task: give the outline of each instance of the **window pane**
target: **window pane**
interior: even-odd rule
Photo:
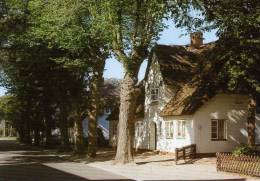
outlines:
[[[165,123],[166,127],[166,137],[168,138],[172,138],[173,136],[173,122],[167,122]]]
[[[159,90],[156,86],[156,88],[151,88],[151,100],[156,101],[154,100],[158,100],[159,94]]]
[[[213,139],[217,139],[217,120],[212,120],[211,123],[211,138]]]
[[[170,130],[170,134],[171,132],[170,136],[172,139],[173,135],[173,130],[174,132],[173,127],[173,122],[171,122],[170,125],[171,125]]]
[[[178,121],[177,124],[177,136],[181,138],[184,138],[185,136],[185,126],[186,122],[184,121]]]
[[[186,129],[185,131],[186,125],[186,121],[182,121],[182,137],[185,137],[185,133]]]
[[[211,137],[213,139],[217,139],[217,134],[212,132]]]
[[[214,139],[225,139],[226,132],[225,129],[225,121],[227,120],[220,119],[218,120],[212,120],[211,129],[211,138]]]
[[[224,120],[219,120],[218,123],[218,139],[224,139]]]
[[[211,124],[212,122],[212,126],[217,126],[217,120],[212,120]]]

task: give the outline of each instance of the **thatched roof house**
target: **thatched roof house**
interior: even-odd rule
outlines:
[[[136,129],[135,147],[145,149],[174,152],[175,148],[179,148],[191,144],[196,144],[198,153],[214,153],[220,151],[226,152],[231,151],[239,144],[247,142],[246,125],[248,96],[239,92],[232,92],[228,91],[226,83],[222,76],[220,76],[224,63],[219,57],[221,53],[215,42],[203,44],[202,33],[196,33],[191,35],[191,44],[186,46],[174,45],[157,45],[153,48],[148,62],[148,66],[145,78],[145,93],[144,118],[136,124]],[[256,134],[260,135],[260,117],[258,118]],[[260,143],[260,136],[258,136],[259,141]]]

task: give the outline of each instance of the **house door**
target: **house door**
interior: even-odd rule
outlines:
[[[149,144],[149,149],[152,150],[156,150],[157,140],[156,135],[157,137],[157,131],[156,124],[155,122],[151,122],[150,125],[150,135],[149,139],[150,137]]]

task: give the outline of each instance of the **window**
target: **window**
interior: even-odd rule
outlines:
[[[157,87],[153,87],[155,88],[151,88],[151,100],[154,101],[158,101],[159,95],[159,88]]]
[[[158,126],[157,131],[158,129],[157,133],[157,137],[162,137],[162,122],[161,121],[156,125]]]
[[[104,113],[106,114],[110,114],[110,108],[109,107],[105,107],[105,109]]]
[[[142,137],[143,135],[143,130],[142,132],[143,127],[143,123],[141,122],[137,122],[136,125],[136,136],[138,137]]]
[[[165,121],[166,134],[166,138],[171,139],[169,138],[173,138],[173,121],[167,121],[166,123]]]
[[[226,120],[222,119],[214,119],[212,120],[211,121],[211,139],[214,140],[226,140]]]
[[[180,120],[178,121],[177,122],[177,138],[185,138],[186,126],[186,121],[184,120]]]

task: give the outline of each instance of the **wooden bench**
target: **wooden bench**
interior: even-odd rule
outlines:
[[[187,159],[191,160],[196,158],[196,144],[190,144],[192,145],[188,145],[181,148],[176,148],[175,151],[175,162],[177,165],[178,161],[179,160],[183,159],[186,162]]]

